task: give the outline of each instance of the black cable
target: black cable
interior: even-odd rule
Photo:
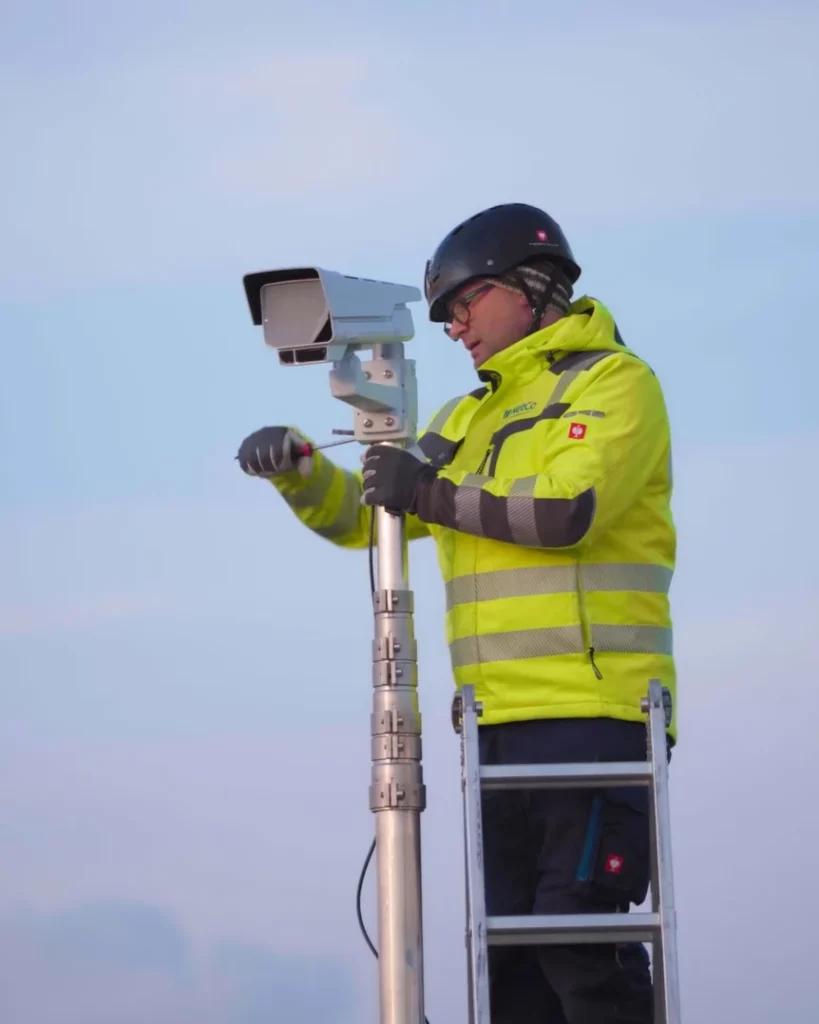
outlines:
[[[374,562],[375,532],[375,506],[371,506],[370,513],[369,544],[369,550],[368,554],[369,560],[369,569],[371,596],[375,595],[376,588]]]
[[[356,903],[357,915],[360,928],[367,944],[376,959],[379,958],[377,949],[372,942],[369,936],[364,923],[361,908],[361,897],[364,881],[369,864],[376,847],[376,840],[373,839],[361,871],[357,888]],[[424,1018],[425,1024],[430,1024],[426,1014]]]
[[[376,846],[376,841],[373,839],[360,874],[357,891],[356,902],[357,915],[360,928],[367,944],[376,959],[378,959],[378,953],[368,934],[366,927],[363,920],[361,908],[361,896],[364,881],[368,867]]]

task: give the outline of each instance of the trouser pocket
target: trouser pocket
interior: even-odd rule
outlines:
[[[575,877],[574,891],[583,898],[627,909],[629,904],[640,905],[646,898],[650,880],[649,830],[647,813],[630,803],[615,799],[606,794],[595,794],[592,800],[582,853]]]

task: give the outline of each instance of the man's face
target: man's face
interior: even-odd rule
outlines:
[[[486,281],[474,281],[460,288],[451,298],[448,304],[448,316],[452,318],[446,327],[448,336],[461,342],[470,354],[476,369],[496,353],[517,342],[527,334],[531,325],[531,309],[524,296]]]

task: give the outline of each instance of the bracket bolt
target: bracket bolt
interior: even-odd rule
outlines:
[[[364,420],[364,427],[369,428],[373,426],[373,420],[368,418]]]
[[[385,422],[386,426],[392,426],[396,423],[394,417],[389,416],[385,418]]]

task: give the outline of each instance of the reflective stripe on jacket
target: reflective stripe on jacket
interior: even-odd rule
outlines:
[[[675,565],[676,537],[670,505],[672,487],[670,430],[661,386],[651,369],[622,342],[609,311],[598,301],[584,297],[573,304],[569,316],[496,354],[481,367],[482,388],[447,403],[432,419],[418,441],[428,460],[440,469],[438,479],[421,491],[416,515],[406,517],[411,540],[431,533],[437,544],[447,597],[447,636],[456,686],[472,682],[483,705],[482,724],[542,717],[608,717],[644,721],[639,703],[656,677],[677,697],[668,591]],[[360,505],[361,474],[341,470],[318,451],[310,479],[291,474],[273,481],[301,521],[326,539],[345,547],[365,547],[369,533],[369,510]],[[676,698],[671,733],[676,739]]]

